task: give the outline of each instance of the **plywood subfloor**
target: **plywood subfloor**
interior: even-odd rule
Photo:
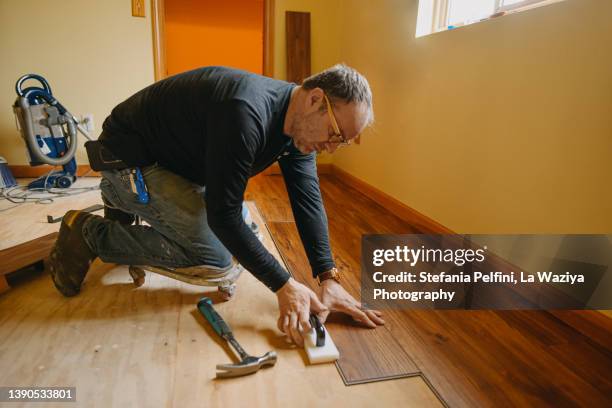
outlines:
[[[55,290],[49,276],[45,274],[0,296],[0,385],[73,386],[77,388],[77,403],[64,406],[174,406],[178,407],[203,406],[231,407],[236,406],[335,406],[441,406],[439,401],[421,377],[346,387],[333,364],[307,366],[304,352],[286,344],[276,327],[277,309],[275,296],[249,274],[240,277],[236,298],[216,306],[247,351],[258,355],[275,348],[279,356],[278,365],[248,377],[226,380],[215,380],[215,364],[229,362],[233,357],[196,310],[196,303],[203,294],[214,296],[214,290],[190,285],[149,273],[145,285],[134,289],[126,267],[95,262],[80,295],[66,299]],[[265,245],[278,256],[270,237],[265,230]],[[261,222],[256,208],[251,207],[255,217]],[[30,406],[40,407],[46,404],[37,403]]]
[[[19,205],[4,200],[0,200],[0,225],[0,275],[8,273],[29,265],[48,256],[60,227],[60,223],[48,223],[47,214],[55,218],[63,216],[69,209],[83,209],[96,204],[102,204],[99,189],[72,196],[55,196],[52,203],[44,204],[39,204],[31,202]],[[94,187],[99,185],[99,177],[84,177],[78,179],[73,186],[75,188]],[[26,184],[33,179],[18,179],[20,184]],[[35,195],[41,197],[40,193]]]
[[[52,203],[46,204],[29,203],[17,206],[5,200],[0,201],[0,215],[1,222],[0,227],[0,251],[9,248],[16,246],[55,232],[59,231],[60,223],[47,223],[47,215],[51,215],[55,218],[63,216],[69,209],[82,209],[95,204],[102,204],[99,189],[72,196],[55,196]],[[98,186],[100,181],[99,177],[85,177],[77,179],[73,185],[74,189]],[[32,179],[19,179],[19,184],[26,184]]]

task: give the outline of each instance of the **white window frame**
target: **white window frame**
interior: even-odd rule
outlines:
[[[495,11],[496,13],[504,11],[507,12],[513,11],[525,8],[527,8],[539,3],[550,3],[550,0],[524,0],[518,3],[513,4],[506,6],[500,6],[502,0],[496,0]]]
[[[480,21],[488,19],[497,14],[502,13],[512,13],[557,2],[562,0],[524,0],[520,2],[506,6],[501,6],[503,0],[495,0],[493,14],[490,16],[483,17]],[[433,0],[433,11],[431,33],[439,32],[448,30],[449,22],[449,14],[450,2],[453,0]],[[461,26],[467,23],[465,22],[461,22]],[[467,24],[471,24],[475,22],[470,22]]]

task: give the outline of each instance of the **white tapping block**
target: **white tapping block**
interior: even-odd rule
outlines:
[[[313,329],[305,336],[304,347],[309,359],[310,363],[313,364],[332,362],[336,361],[339,357],[339,352],[334,343],[325,326],[322,326],[325,332],[325,345],[321,347],[316,347],[316,331]]]

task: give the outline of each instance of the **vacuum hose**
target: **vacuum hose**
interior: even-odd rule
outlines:
[[[80,130],[88,140],[89,138],[85,131],[79,126],[75,117],[55,98],[52,95],[51,89],[47,81],[41,76],[34,74],[27,74],[18,79],[15,87],[18,98],[18,105],[21,109],[23,117],[24,137],[31,153],[36,161],[49,164],[55,166],[62,166],[70,162],[76,153],[77,145],[77,134]],[[42,103],[43,100],[58,110],[60,122],[58,125],[66,124],[69,138],[68,150],[60,157],[54,158],[43,154],[38,143],[35,132],[33,128],[33,120],[30,108],[30,100],[34,103]],[[32,87],[24,89],[22,87],[23,83],[30,78],[39,81],[43,88]]]
[[[61,157],[55,158],[50,157],[42,153],[38,144],[32,125],[33,122],[30,109],[29,110],[30,105],[27,98],[19,95],[18,99],[19,105],[24,116],[25,137],[31,153],[37,161],[55,166],[61,166],[66,164],[72,160],[76,152],[77,146],[77,126],[71,115],[65,115],[70,140],[69,147],[65,154]]]

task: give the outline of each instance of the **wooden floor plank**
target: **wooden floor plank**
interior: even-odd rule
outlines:
[[[603,348],[608,350],[612,350],[612,325],[610,324],[612,316],[606,315],[602,313],[594,313],[581,311],[565,310],[550,311],[556,318],[579,332]]]
[[[29,265],[48,256],[54,243],[61,224],[47,222],[47,215],[57,218],[63,216],[69,209],[83,209],[95,204],[102,204],[100,192],[97,188],[100,179],[96,177],[79,178],[72,186],[77,189],[94,189],[90,191],[84,190],[81,194],[69,196],[55,196],[51,204],[29,202],[25,204],[15,204],[5,200],[0,201],[1,218],[0,229],[0,275],[12,272]],[[30,179],[19,179],[20,184],[26,184]]]
[[[120,406],[216,407],[249,406],[259,407],[374,406],[441,407],[440,401],[420,377],[346,387],[333,364],[308,365],[304,351],[287,344],[276,327],[278,309],[275,295],[247,272],[240,277],[236,296],[230,302],[214,305],[232,328],[238,340],[248,352],[259,355],[274,348],[279,356],[277,365],[251,376],[228,380],[215,380],[215,364],[232,362],[231,353],[195,308],[198,300],[203,294],[216,299],[216,289],[198,287],[149,273],[143,286],[135,289],[125,266],[110,265],[96,261],[86,279],[82,292],[74,298],[63,298],[53,286],[47,273],[0,296],[0,385],[75,386],[78,392],[76,406],[97,407]],[[263,228],[265,245],[278,257],[267,230]],[[45,407],[59,404],[35,403],[28,406]],[[254,218],[262,222],[255,207],[251,207]]]
[[[442,396],[453,406],[489,405],[494,406],[540,406],[550,404],[557,406],[579,405],[604,406],[609,401],[610,379],[600,376],[599,370],[577,370],[597,354],[591,364],[610,368],[610,356],[598,349],[591,354],[581,353],[585,345],[575,341],[576,333],[567,334],[568,341],[559,341],[546,345],[505,322],[496,311],[403,311],[402,327],[392,329],[401,344],[409,345],[417,364]],[[551,326],[550,330],[558,330],[560,339],[565,336],[565,328]],[[569,353],[562,357],[556,355],[561,349]],[[505,311],[504,314],[521,313],[514,311]],[[537,311],[531,314],[547,314]]]
[[[382,327],[375,330],[371,330],[357,326],[346,319],[336,319],[332,317],[326,325],[341,353],[341,357],[338,364],[343,373],[343,377],[348,384],[364,382],[406,376],[419,375],[419,370],[409,356],[399,345],[387,327]],[[318,292],[318,287],[312,277],[306,256],[301,245],[297,229],[294,223],[268,223],[268,226],[283,259],[294,276],[313,290]],[[343,284],[352,295],[359,299],[358,284],[353,275],[349,275]]]
[[[259,210],[263,218],[266,222],[294,222],[290,204],[289,206],[287,191],[280,175],[270,176],[262,176],[264,175],[253,178],[249,181],[248,188],[244,199],[256,202]]]
[[[238,301],[220,306],[236,325],[236,332],[247,349],[257,351],[278,347],[284,365],[235,382],[212,381],[214,364],[228,360],[227,350],[214,341],[194,309],[196,300],[205,290],[153,275],[142,288],[134,289],[125,268],[96,263],[82,294],[72,299],[61,298],[46,275],[27,285],[18,286],[0,296],[0,384],[33,384],[50,385],[70,381],[79,386],[83,398],[97,398],[99,406],[161,404],[183,406],[198,405],[207,395],[213,406],[247,401],[256,405],[287,405],[299,395],[305,406],[332,404],[429,406],[439,404],[420,377],[344,387],[333,366],[306,367],[303,352],[284,348],[277,336],[274,296],[248,274],[241,278]],[[532,312],[508,311],[388,311],[384,328],[371,331],[329,322],[335,341],[352,343],[345,360],[349,378],[362,378],[368,370],[380,377],[384,364],[398,372],[412,363],[450,406],[610,406],[612,359],[611,319],[594,311]],[[329,218],[331,244],[339,266],[346,272],[345,284],[349,292],[358,296],[360,239],[363,233],[420,233],[419,224],[400,219],[354,189],[341,184],[331,176],[321,176],[321,186]],[[276,175],[255,178],[246,195],[258,201],[261,211],[294,273],[310,284],[314,284],[296,232],[282,178]],[[388,332],[399,350],[402,362],[387,352]]]
[[[0,201],[1,217],[3,221],[0,225],[0,251],[17,246],[59,231],[60,223],[48,223],[47,214],[55,218],[63,216],[69,209],[82,209],[93,205],[102,203],[98,187],[100,178],[95,177],[80,178],[74,183],[73,188],[82,189],[83,193],[69,196],[54,196],[51,204],[29,202],[23,205],[15,204],[5,200]],[[20,184],[27,183],[28,179],[19,179]],[[94,189],[87,192],[86,189]]]
[[[385,316],[387,322],[386,329],[392,333],[396,341],[450,406],[611,406],[612,380],[604,373],[612,371],[612,319],[593,311],[403,311],[387,310]],[[347,276],[345,283],[349,292],[357,295],[361,234],[374,233],[428,233],[416,227],[427,223],[406,221],[398,218],[353,188],[340,183],[333,176],[321,176],[321,187],[329,221],[331,243],[338,265]],[[303,254],[297,254],[302,248],[290,222],[284,217],[284,224],[274,223],[271,229],[290,268],[306,281],[311,281],[308,264]],[[274,204],[269,213],[274,216],[289,211],[288,201],[281,193],[282,178],[268,175],[266,180],[256,185],[258,197],[266,199],[268,187],[273,187]],[[363,360],[366,368],[350,367],[352,374],[361,375],[367,372],[371,360]],[[350,338],[354,342],[366,342],[372,339],[362,336]],[[375,345],[355,344],[359,351]]]

